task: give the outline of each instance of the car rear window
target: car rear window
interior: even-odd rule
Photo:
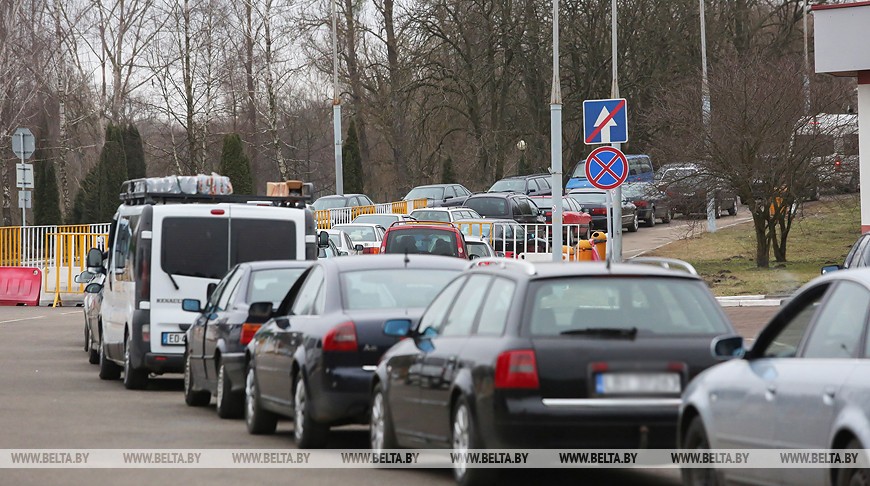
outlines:
[[[386,253],[430,254],[459,257],[455,232],[451,229],[421,228],[412,228],[410,229],[392,230],[387,237]]]
[[[375,214],[367,214],[365,215],[361,215],[356,217],[353,222],[358,223],[376,224],[386,228],[399,219],[399,217],[395,215]]]
[[[460,271],[455,270],[409,268],[399,269],[382,269],[344,272],[340,275],[344,310],[386,309],[393,308],[426,308],[435,297]]]
[[[296,259],[296,231],[294,222],[283,220],[236,219],[184,217],[171,217],[163,219],[162,238],[161,266],[165,272],[176,275],[210,278],[222,278],[230,268],[238,263],[267,260]],[[232,246],[228,248],[228,235],[231,227]]]
[[[521,179],[510,179],[508,180],[501,180],[494,183],[489,190],[489,192],[517,192],[524,193],[526,188],[525,180]]]
[[[373,242],[378,241],[377,236],[375,232],[374,227],[370,226],[354,225],[336,225],[334,228],[345,232],[353,242]]]
[[[649,277],[618,278],[610,277],[568,277],[534,282],[530,289],[525,322],[524,326],[529,334],[540,336],[557,336],[563,333],[591,328],[637,329],[639,335],[676,335],[719,334],[729,332],[729,327],[717,304],[702,282],[688,279]]]
[[[479,214],[483,216],[497,216],[507,214],[509,215],[507,199],[495,197],[481,197],[477,198],[473,198],[466,201],[466,206],[474,210]]]
[[[606,193],[574,193],[568,195],[576,201],[581,204],[604,204],[606,201]]]
[[[274,307],[277,307],[285,297],[290,288],[305,269],[306,268],[283,268],[279,269],[258,270],[253,272],[251,278],[249,285],[247,303],[261,302],[272,302]]]
[[[466,241],[467,250],[469,254],[469,256],[473,255],[479,258],[487,257],[491,256],[484,242]]]
[[[321,198],[315,201],[312,205],[315,210],[323,210],[341,208],[348,207],[348,199],[343,197],[331,197],[327,198]]]
[[[411,212],[411,216],[420,221],[429,221],[450,222],[450,216],[448,212],[444,211],[438,211],[419,210]]]

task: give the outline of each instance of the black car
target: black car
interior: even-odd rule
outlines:
[[[415,321],[439,291],[467,265],[467,260],[428,255],[382,255],[375,257],[321,259],[302,275],[290,290],[271,320],[262,327],[248,346],[245,417],[248,430],[253,434],[273,433],[279,416],[293,417],[294,435],[298,446],[304,448],[319,447],[325,444],[330,426],[368,422],[369,402],[373,372],[381,356],[398,339],[383,334],[382,325],[386,319],[401,317]]]
[[[465,206],[474,210],[480,215],[485,218],[511,219],[519,223],[528,224],[543,224],[545,219],[543,214],[529,197],[521,194],[509,193],[480,193],[469,197],[465,202]]]
[[[655,184],[647,182],[637,182],[622,185],[622,193],[623,197],[635,205],[639,220],[643,220],[646,227],[651,227],[655,226],[656,219],[661,219],[661,223],[669,223],[673,216],[672,203],[666,193],[659,190]]]
[[[595,189],[576,189],[569,192],[568,196],[574,199],[581,207],[584,211],[588,211],[592,218],[592,229],[607,231],[606,191]],[[622,205],[622,225],[629,232],[634,232],[638,231],[639,225],[639,217],[637,213],[637,207],[627,199],[623,198]]]
[[[726,183],[714,175],[710,174],[698,164],[688,164],[671,164],[663,166],[656,175],[656,184],[659,189],[667,194],[671,201],[674,211],[687,216],[707,213],[708,199],[714,199],[714,209],[715,217],[720,218],[724,210],[733,217],[738,212],[738,199],[733,190],[728,189]]]
[[[431,184],[433,185],[416,186],[402,199],[406,201],[418,199],[429,199],[428,207],[449,207],[462,206],[467,198],[472,194],[467,188],[460,184]]]
[[[342,195],[329,195],[318,198],[312,205],[313,209],[318,210],[324,210],[364,206],[372,206],[375,204],[367,195],[361,194],[346,194]]]
[[[857,268],[870,267],[870,233],[861,235],[850,249],[842,265],[827,265],[822,268],[821,273],[824,274],[832,271]]]
[[[449,283],[425,311],[417,325],[407,318],[384,322],[384,334],[403,339],[385,353],[378,366],[372,386],[370,439],[373,450],[403,447],[443,447],[469,450],[526,448],[561,449],[672,448],[675,444],[681,392],[691,379],[718,361],[710,351],[713,340],[731,339],[742,342],[704,282],[695,275],[638,264],[537,264],[508,260],[480,260],[474,267]],[[487,476],[493,470],[455,465],[454,473],[461,484],[499,484]]]
[[[213,288],[203,309],[197,299],[185,299],[182,303],[184,310],[200,313],[186,334],[184,380],[184,399],[189,406],[204,406],[209,404],[212,395],[216,395],[218,415],[222,418],[236,418],[242,415],[244,402],[245,350],[256,332],[270,315],[273,306],[278,306],[298,277],[311,265],[311,261],[264,261],[238,264]],[[252,315],[256,312],[251,303],[269,303],[262,316]]]
[[[522,194],[530,196],[551,195],[552,191],[550,181],[552,177],[548,174],[547,173],[519,176],[506,177],[494,183],[487,192],[491,193],[508,192]]]

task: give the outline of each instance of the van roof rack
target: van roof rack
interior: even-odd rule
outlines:
[[[147,191],[147,178],[126,180],[121,187],[120,199],[124,205],[138,205],[200,203],[214,203],[267,204],[272,206],[293,207],[303,208],[312,201],[313,183],[306,183],[302,184],[301,194],[296,194],[285,196],[268,196],[229,194],[196,194]]]

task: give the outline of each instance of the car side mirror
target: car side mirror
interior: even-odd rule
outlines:
[[[286,317],[279,317],[275,319],[275,323],[277,327],[283,330],[287,330],[290,326],[290,322],[288,318]]]
[[[478,258],[478,255],[474,254],[469,254],[468,258],[471,260]]]
[[[104,285],[97,283],[89,283],[85,288],[85,292],[88,293],[95,294],[99,293],[102,289]]]
[[[103,258],[102,251],[97,248],[92,248],[87,252],[86,263],[87,268],[99,268],[103,266]]]
[[[270,302],[256,302],[249,305],[247,322],[265,322],[273,315],[273,304]]]
[[[821,272],[822,276],[823,275],[827,273],[836,271],[844,269],[843,268],[843,267],[839,265],[829,265],[822,267]]]
[[[407,319],[393,319],[385,322],[383,328],[384,335],[395,337],[406,337],[410,333],[411,321]]]
[[[214,292],[217,287],[217,283],[210,283],[207,285],[206,294],[206,301],[210,300]]]
[[[504,258],[505,257],[505,253],[502,251],[495,251],[495,256],[500,258]]]
[[[329,246],[329,234],[325,231],[321,231],[318,235],[318,247],[321,248],[325,248]]]
[[[356,244],[354,247],[355,250],[359,252],[363,251],[364,250],[364,246],[361,244]]]
[[[202,313],[203,309],[202,310],[201,302],[197,299],[182,299],[182,309],[187,312],[191,312]]]
[[[350,254],[346,251],[340,251],[339,254],[339,256],[347,256]]]
[[[83,284],[88,283],[95,275],[94,273],[87,271],[85,271],[80,274],[75,276],[74,278],[74,282],[76,283]]]
[[[743,338],[739,336],[716,337],[711,344],[711,353],[715,359],[723,360],[743,357],[745,353]]]

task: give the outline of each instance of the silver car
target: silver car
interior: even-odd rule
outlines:
[[[836,449],[862,449],[870,447],[870,344],[867,337],[870,305],[870,268],[832,273],[813,280],[795,294],[757,337],[752,347],[741,357],[711,368],[692,381],[683,394],[678,435],[682,447],[692,449],[765,449],[769,448]],[[789,468],[754,469],[683,469],[684,484],[701,485],[735,483],[799,485],[870,485],[870,472],[866,469],[849,469],[836,467],[831,469]],[[733,353],[742,354],[742,348],[732,347]],[[718,353],[727,353],[729,349],[718,349]]]

